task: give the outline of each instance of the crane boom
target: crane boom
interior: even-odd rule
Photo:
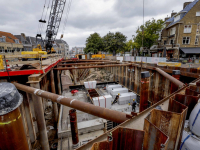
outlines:
[[[57,35],[60,24],[66,1],[67,0],[52,0],[52,2],[49,18],[47,27],[46,32],[45,43],[46,43],[45,45],[47,53],[51,53],[51,49],[53,46],[53,42],[55,41],[56,35]]]

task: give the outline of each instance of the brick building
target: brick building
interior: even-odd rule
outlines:
[[[172,13],[170,18],[165,18],[165,22],[164,26],[165,26],[161,33],[161,36],[159,40],[158,47],[156,48],[156,52],[158,56],[162,56],[170,58],[178,59],[181,58],[195,58],[193,59],[200,57],[200,45],[199,41],[200,33],[200,0],[196,0],[192,2],[185,2],[183,5],[183,10],[177,13]]]

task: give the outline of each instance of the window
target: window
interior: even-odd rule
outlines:
[[[0,42],[6,42],[6,38],[3,36],[4,37],[0,37]]]
[[[197,13],[196,11],[196,16],[200,16],[200,11],[198,11]]]
[[[176,27],[172,28],[170,30],[170,35],[174,35],[176,31]]]
[[[198,45],[199,43],[199,36],[196,36],[195,41],[195,45]]]
[[[15,39],[15,43],[19,44],[19,39]]]
[[[191,33],[192,26],[190,25],[185,25],[184,28],[184,33]]]
[[[166,45],[167,41],[165,39],[164,41],[164,45]]]
[[[190,37],[183,37],[183,44],[190,44]]]
[[[180,21],[180,15],[178,15],[174,18],[174,22],[178,21],[179,19]]]

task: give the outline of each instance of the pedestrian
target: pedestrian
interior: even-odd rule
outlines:
[[[134,110],[135,113],[136,104],[137,104],[135,100],[136,99],[133,99],[132,108],[132,112]]]

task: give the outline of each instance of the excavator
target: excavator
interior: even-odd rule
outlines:
[[[31,51],[25,51],[21,52],[22,58],[22,60],[35,59],[40,59],[42,54],[42,59],[46,59],[50,53],[51,54],[56,53],[55,49],[53,48],[53,44],[57,35],[61,20],[65,5],[66,1],[67,0],[52,0],[51,8],[48,22],[46,32],[46,36],[44,41],[42,38],[42,37],[41,33],[36,35],[36,43],[41,42]],[[39,23],[46,23],[46,20],[41,18],[39,21]],[[43,46],[45,49],[44,51],[42,48]],[[64,35],[61,35],[61,39],[63,36]],[[40,37],[40,41],[39,39]]]

